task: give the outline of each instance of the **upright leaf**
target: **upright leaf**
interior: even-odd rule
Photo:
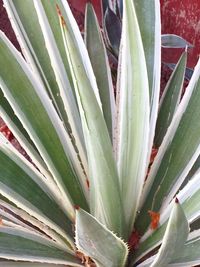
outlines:
[[[99,104],[98,94],[95,95],[95,91],[97,87],[92,79],[93,73],[88,72],[88,66],[85,65],[85,58],[83,58],[83,51],[80,50],[80,43],[77,43],[77,37],[80,33],[69,8],[69,7],[65,1],[66,22],[60,13],[60,19],[66,50],[66,54],[70,63],[71,70],[79,108],[81,116],[89,164],[90,194],[90,206],[91,212],[98,220],[104,224],[111,230],[122,236],[124,235],[122,222],[123,218],[122,213],[123,215],[119,186],[118,175],[112,151],[112,147],[106,124]]]
[[[166,86],[161,99],[160,102],[159,112],[157,120],[155,138],[154,143],[157,148],[160,146],[166,132],[170,124],[174,114],[180,101],[182,90],[184,79],[186,64],[187,56],[186,52],[184,52],[181,57],[168,82]]]
[[[141,193],[146,170],[148,150],[149,122],[149,92],[147,71],[143,45],[137,18],[133,1],[126,0],[124,3],[124,9],[122,30],[121,49],[119,57],[117,108],[117,126],[115,139],[116,141],[115,146],[117,162],[120,179],[120,185],[127,226],[127,230],[129,234],[132,229]]]
[[[95,75],[97,83],[99,89],[99,93],[101,100],[103,113],[109,133],[112,141],[113,133],[113,125],[115,112],[115,108],[114,89],[113,87],[111,73],[107,55],[100,28],[98,24],[97,18],[95,14],[91,4],[88,4],[86,9],[85,26],[85,40],[87,48]]]
[[[139,0],[134,0],[135,7],[142,38],[144,49],[147,68],[149,84],[149,92],[150,114],[150,120],[149,143],[149,152],[148,156],[150,159],[150,155],[154,137],[155,133],[155,129],[157,117],[159,100],[160,86],[161,61],[161,38],[160,5],[160,1],[158,0],[153,1]]]

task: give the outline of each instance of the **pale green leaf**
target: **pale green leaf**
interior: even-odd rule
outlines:
[[[126,244],[119,238],[115,234],[110,231],[103,225],[99,222],[92,216],[86,212],[80,209],[81,210],[77,210],[76,217],[76,244],[79,250],[86,255],[91,257],[99,266],[106,267],[123,267],[125,266],[128,254],[128,248]]]
[[[136,214],[146,172],[148,152],[149,122],[149,95],[148,78],[145,58],[141,35],[133,2],[126,0],[124,3],[124,8],[121,45],[119,58],[117,104],[117,120],[115,142],[116,157],[120,179],[120,185],[128,235],[131,232]]]
[[[87,151],[89,164],[90,194],[90,206],[91,212],[98,220],[104,224],[111,230],[123,236],[122,221],[123,220],[119,187],[119,184],[117,170],[113,155],[111,142],[102,112],[98,102],[98,94],[94,94],[97,88],[88,71],[89,65],[85,65],[85,58],[83,58],[82,52],[80,45],[77,41],[77,37],[80,33],[69,8],[66,2],[66,12],[67,16],[65,22],[63,17],[60,17],[64,40],[66,48],[66,54],[69,60],[80,112]]]
[[[155,129],[157,117],[159,100],[160,88],[161,62],[161,34],[160,1],[158,0],[153,1],[139,0],[134,0],[135,7],[142,38],[144,49],[147,68],[149,84],[149,91],[150,113],[150,121],[149,144],[149,148],[148,158],[150,158],[151,151],[154,137],[155,133]]]
[[[174,266],[174,267],[178,266],[182,267],[183,266],[191,266],[198,265],[200,262],[200,253],[199,255],[200,247],[200,238],[197,238],[199,239],[187,243],[182,250],[182,251],[177,252],[174,256],[173,260],[171,261],[170,266]]]
[[[110,68],[107,55],[100,28],[93,8],[91,4],[88,4],[86,9],[85,22],[85,40],[87,48],[95,75],[97,83],[99,90],[99,94],[101,99],[102,107],[103,112],[106,123],[111,139],[112,141],[113,133],[114,113],[115,109],[114,90],[112,83],[112,80]]]
[[[176,255],[181,252],[183,248],[188,236],[189,230],[188,222],[183,210],[177,199],[176,200],[168,222],[165,233],[162,240],[162,244],[152,264],[151,263],[151,267],[162,267],[167,266]]]
[[[166,86],[161,99],[160,102],[159,112],[157,120],[156,128],[155,137],[154,143],[157,148],[160,146],[166,132],[170,124],[174,114],[180,101],[182,90],[184,80],[186,63],[187,59],[187,52],[184,52],[178,62]]]

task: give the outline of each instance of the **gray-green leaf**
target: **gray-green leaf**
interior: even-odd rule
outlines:
[[[77,210],[76,217],[76,244],[79,250],[86,255],[91,257],[99,266],[106,267],[121,267],[125,266],[127,258],[128,253],[128,249],[126,244],[119,238],[115,234],[110,231],[103,225],[99,222],[92,216],[86,212],[80,209],[81,210]]]

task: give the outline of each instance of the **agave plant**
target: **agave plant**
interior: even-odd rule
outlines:
[[[19,53],[4,34],[0,32],[0,114],[31,160],[20,154],[4,136],[0,134],[0,212],[1,216],[0,239],[0,265],[5,267],[16,266],[42,267],[65,266],[90,266],[112,267],[135,266],[190,266],[200,264],[200,231],[197,224],[200,213],[200,174],[199,169],[200,139],[200,60],[195,69],[185,94],[181,100],[181,93],[185,72],[187,52],[184,52],[174,70],[160,101],[161,32],[159,1],[123,0],[122,36],[120,42],[117,87],[115,96],[110,68],[102,35],[92,5],[87,5],[85,24],[85,39],[84,41],[66,0],[43,1],[39,0],[4,0],[4,5],[21,47]],[[153,154],[157,154],[153,161]]]

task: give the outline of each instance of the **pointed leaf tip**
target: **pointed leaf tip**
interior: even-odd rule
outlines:
[[[110,266],[108,267],[113,267],[117,266],[120,267],[124,267],[125,265],[128,253],[128,248],[126,244],[119,238],[115,234],[110,231],[102,224],[96,220],[93,216],[81,209],[76,211],[76,234],[75,238],[77,247],[79,251],[92,258],[98,266],[105,267]]]

